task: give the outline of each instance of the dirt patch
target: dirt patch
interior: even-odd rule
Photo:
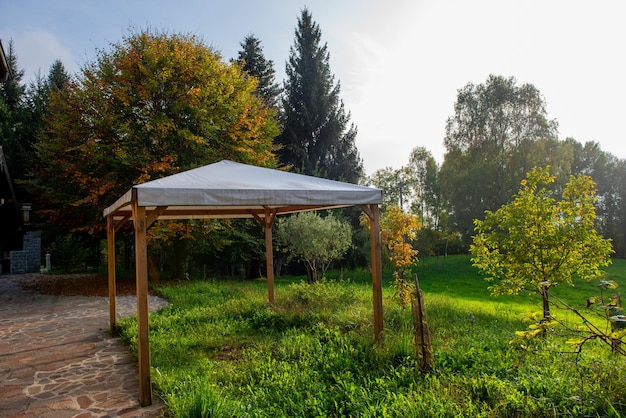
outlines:
[[[43,274],[32,274],[23,276],[19,281],[20,286],[28,290],[44,294],[54,295],[77,296],[108,296],[108,279],[106,275],[88,274],[53,275]],[[135,279],[131,277],[118,277],[116,280],[116,294],[120,296],[136,294],[136,288]]]
[[[238,347],[224,346],[221,350],[216,353],[215,358],[218,360],[227,361],[231,361],[240,359],[243,351],[242,347]]]

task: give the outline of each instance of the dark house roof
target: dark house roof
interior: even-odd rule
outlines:
[[[4,156],[2,147],[0,145],[0,261],[2,265],[1,271],[10,271],[7,263],[5,262],[9,252],[13,250],[20,250],[22,245],[22,239],[21,230],[22,224],[18,204],[10,175]]]
[[[0,198],[3,199],[3,202],[10,201],[15,202],[17,201],[13,185],[6,162],[2,146],[0,146]]]
[[[11,78],[12,78],[11,70],[10,70],[6,56],[2,45],[2,41],[0,39],[0,82],[4,82]]]

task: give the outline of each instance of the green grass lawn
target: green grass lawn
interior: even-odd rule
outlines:
[[[585,345],[580,355],[563,353],[572,349],[556,336],[530,341],[526,350],[511,342],[516,332],[528,328],[523,314],[541,310],[540,297],[527,293],[516,296],[491,297],[486,283],[471,266],[468,255],[422,261],[417,271],[425,296],[435,359],[434,371],[426,374],[416,371],[410,310],[400,308],[393,298],[388,277],[384,287],[384,346],[375,347],[372,326],[372,292],[367,271],[332,273],[325,282],[314,285],[301,284],[300,278],[276,279],[276,304],[268,306],[266,281],[211,280],[164,284],[155,289],[172,303],[150,316],[152,376],[156,393],[164,399],[173,417],[243,416],[248,417],[291,417],[354,416],[387,417],[626,416],[626,359],[612,354],[609,348],[593,341]],[[576,288],[558,287],[553,292],[584,312],[586,297],[598,294],[597,284],[578,283]],[[606,270],[611,278],[626,288],[626,260],[617,260]],[[136,321],[129,319],[120,322],[125,340],[136,350]],[[555,315],[575,321],[566,311],[556,311]]]

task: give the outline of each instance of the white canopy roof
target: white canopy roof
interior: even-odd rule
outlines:
[[[138,206],[145,207],[149,210],[160,210],[159,219],[180,219],[220,217],[253,217],[268,208],[277,209],[277,213],[286,213],[357,205],[382,204],[382,191],[378,189],[244,164],[224,160],[219,162],[134,186],[111,206],[104,210],[104,217],[124,218],[129,216],[131,210],[130,205],[134,195]]]

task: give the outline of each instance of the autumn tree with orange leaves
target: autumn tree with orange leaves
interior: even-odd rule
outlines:
[[[267,167],[275,167],[273,139],[279,132],[274,109],[268,108],[255,93],[255,79],[246,76],[236,64],[224,62],[220,55],[193,35],[158,33],[147,30],[124,37],[119,43],[112,44],[110,51],[99,50],[95,61],[84,66],[68,88],[52,93],[49,104],[49,116],[35,148],[42,164],[37,168],[36,185],[43,198],[48,220],[72,231],[85,231],[98,235],[103,231],[102,211],[133,185],[225,159]]]
[[[412,247],[412,242],[415,238],[420,227],[419,219],[414,215],[407,213],[403,213],[400,207],[396,205],[389,205],[381,217],[381,240],[386,246],[389,252],[389,259],[393,267],[394,287],[394,292],[399,302],[402,306],[407,306],[410,302],[413,289],[411,274],[411,266],[418,262],[417,257],[418,251]]]

